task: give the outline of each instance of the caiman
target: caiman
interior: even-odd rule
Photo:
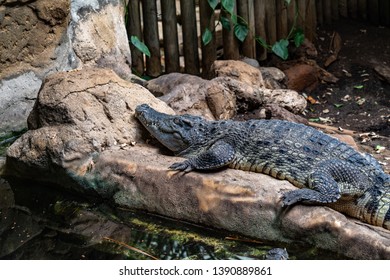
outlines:
[[[170,115],[158,112],[146,104],[137,106],[135,114],[138,119],[149,132],[160,142],[177,155],[188,158],[184,161],[171,164],[170,169],[187,172],[194,170],[212,170],[225,167],[268,174],[275,178],[287,180],[300,189],[285,192],[282,196],[282,206],[288,206],[299,202],[320,205],[326,205],[338,211],[370,224],[390,229],[390,176],[386,174],[378,162],[370,155],[360,153],[348,145],[314,128],[301,124],[279,120],[259,120],[237,121],[230,120],[214,121],[208,121],[201,117],[189,115]]]

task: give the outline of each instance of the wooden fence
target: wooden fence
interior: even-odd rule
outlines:
[[[178,72],[183,72],[207,77],[211,65],[217,58],[217,54],[222,51],[224,59],[237,59],[241,56],[263,60],[267,58],[267,51],[254,39],[259,36],[271,45],[281,38],[286,38],[296,19],[296,26],[303,29],[306,38],[313,41],[317,24],[330,24],[335,22],[341,17],[368,20],[377,24],[390,26],[390,0],[292,0],[288,6],[285,0],[236,0],[235,12],[248,23],[249,31],[247,38],[241,43],[234,36],[233,29],[216,29],[219,10],[213,11],[206,0],[129,0],[127,27],[129,37],[134,35],[143,40],[150,50],[151,56],[147,58],[131,44],[133,71],[137,74],[143,74],[153,77],[157,77],[163,73]],[[210,43],[206,46],[201,42],[201,37],[206,27],[214,31],[213,37]]]
[[[360,20],[368,21],[374,24],[379,25],[390,26],[390,0],[317,0],[317,8],[316,6],[318,24],[330,24],[335,22],[341,17],[350,18]]]

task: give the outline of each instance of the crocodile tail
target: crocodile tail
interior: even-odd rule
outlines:
[[[379,176],[378,180],[381,182],[368,190],[365,193],[358,201],[358,205],[360,209],[360,216],[362,220],[370,224],[376,225],[390,230],[390,176],[384,173]]]

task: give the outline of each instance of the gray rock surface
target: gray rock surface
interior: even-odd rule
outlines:
[[[25,128],[27,124],[27,118],[32,108],[36,98],[36,93],[38,92],[42,82],[40,78],[36,76],[34,72],[30,71],[18,76],[8,79],[0,80],[0,136],[5,135],[7,131],[19,131]]]

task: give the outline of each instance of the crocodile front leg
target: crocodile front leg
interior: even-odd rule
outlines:
[[[233,160],[235,155],[235,151],[233,147],[229,144],[224,141],[216,141],[207,151],[189,159],[182,162],[178,162],[171,165],[169,168],[174,170],[178,170],[182,171],[187,172],[194,170],[211,170],[220,168],[229,165]]]
[[[356,167],[341,160],[329,160],[320,164],[308,177],[308,188],[306,188],[290,191],[284,194],[282,199],[283,201],[283,206],[291,205],[300,202],[315,204],[316,203],[332,203],[338,201],[341,196],[346,197],[352,197],[356,198],[363,194],[370,182],[367,180],[366,176],[359,171]]]

